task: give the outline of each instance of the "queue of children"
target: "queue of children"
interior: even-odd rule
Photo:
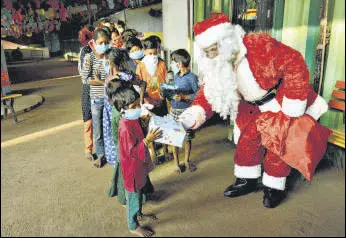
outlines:
[[[101,168],[107,163],[114,168],[113,177],[108,196],[117,196],[118,200],[126,209],[128,227],[131,232],[140,236],[153,236],[153,231],[141,227],[138,220],[146,216],[152,219],[157,219],[153,214],[146,215],[142,213],[142,205],[155,190],[148,176],[157,161],[154,141],[162,137],[162,131],[158,128],[154,130],[147,129],[151,115],[164,116],[168,114],[176,120],[181,113],[192,103],[194,97],[198,90],[197,76],[189,70],[190,56],[186,50],[180,49],[175,51],[171,54],[173,77],[173,82],[179,91],[171,100],[163,97],[160,85],[166,82],[168,72],[165,61],[159,56],[161,51],[161,41],[159,37],[153,36],[148,37],[142,41],[137,37],[137,32],[133,29],[127,29],[125,23],[121,21],[114,23],[106,19],[100,23],[93,32],[93,38],[82,47],[78,67],[82,81],[82,107],[84,127],[85,154],[88,159],[94,161],[95,168]],[[185,164],[187,169],[192,172],[196,170],[196,166],[190,161],[191,143],[193,136],[192,131],[187,131],[185,139]],[[180,174],[179,159],[179,147],[174,147],[173,152],[175,163],[174,171]],[[162,145],[166,158],[169,158],[167,145]],[[93,149],[97,153],[94,159]]]

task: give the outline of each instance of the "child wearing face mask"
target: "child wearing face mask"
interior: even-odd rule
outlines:
[[[93,51],[89,54],[85,56],[81,73],[82,76],[90,86],[90,96],[91,106],[92,122],[93,134],[94,146],[96,150],[97,159],[94,164],[95,167],[100,168],[104,165],[106,161],[105,157],[103,135],[103,128],[102,124],[104,101],[104,85],[106,77],[106,73],[104,67],[104,58],[105,54],[109,47],[109,43],[110,37],[108,28],[97,28],[94,32],[92,46]]]
[[[174,83],[176,87],[177,93],[173,98],[171,105],[170,115],[176,120],[178,120],[179,116],[185,109],[189,107],[199,89],[198,82],[198,76],[191,72],[189,67],[191,59],[189,53],[183,49],[179,49],[171,53],[171,68],[174,73]],[[194,132],[191,130],[187,130],[184,143],[185,149],[185,165],[187,169],[191,172],[195,171],[196,167],[190,160],[191,142],[194,137]],[[180,174],[181,172],[179,164],[179,147],[174,147],[173,154],[176,165],[175,170],[176,173]]]
[[[119,162],[118,147],[118,126],[120,114],[109,102],[108,98],[112,95],[113,91],[111,90],[116,88],[117,81],[125,81],[132,85],[138,86],[140,93],[140,101],[143,102],[143,99],[146,85],[144,81],[137,80],[133,71],[129,68],[128,63],[129,57],[126,51],[116,48],[115,48],[106,53],[105,68],[107,73],[105,98],[103,116],[103,128],[105,151],[107,162],[114,167],[114,172],[110,189],[108,195],[112,197],[117,195],[117,200],[125,206],[126,202],[124,190],[121,173],[121,167]],[[153,193],[154,189],[148,176],[146,185],[144,189],[143,203],[147,200],[147,195]]]
[[[141,41],[136,37],[130,37],[126,43],[126,48],[129,53],[129,57],[131,58],[130,65],[131,69],[135,72],[136,72],[137,66],[143,58],[144,57],[143,48]]]
[[[148,37],[143,41],[144,55],[145,55],[141,62],[137,66],[136,74],[139,78],[147,83],[146,92],[144,100],[145,102],[153,105],[155,107],[150,111],[154,114],[159,116],[163,116],[167,114],[167,104],[165,100],[161,97],[161,93],[160,84],[165,82],[165,78],[167,74],[166,66],[164,61],[158,57],[158,44],[157,40],[152,37]],[[153,161],[157,162],[156,154],[154,144],[151,144],[149,150]],[[170,159],[167,151],[167,145],[163,145],[163,150],[165,155],[165,159],[168,160]]]
[[[123,179],[126,195],[126,210],[128,227],[130,232],[140,236],[147,237],[151,236],[155,233],[146,228],[140,226],[138,219],[138,213],[142,217],[148,217],[154,220],[157,219],[154,215],[144,215],[142,212],[142,198],[143,194],[142,190],[145,185],[148,174],[153,168],[152,162],[147,148],[148,144],[162,136],[162,132],[157,128],[149,132],[146,137],[145,137],[138,121],[142,113],[140,106],[140,102],[139,95],[133,87],[129,86],[125,83],[121,82],[116,88],[112,93],[110,93],[109,98],[114,106],[121,114],[118,130],[119,149],[119,153]]]

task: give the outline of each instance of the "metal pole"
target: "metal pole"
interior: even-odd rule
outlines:
[[[124,18],[125,28],[128,28],[125,26],[127,26],[126,17],[125,9],[126,10],[125,8],[123,11],[124,13]],[[123,29],[125,30],[127,29]]]
[[[326,41],[327,27],[327,23],[328,17],[327,19],[328,7],[328,0],[325,0],[324,5],[324,16],[321,20],[321,25],[323,26],[323,30],[322,51],[321,65],[320,78],[318,89],[318,93],[320,96],[322,85],[323,77],[324,63],[325,53]]]

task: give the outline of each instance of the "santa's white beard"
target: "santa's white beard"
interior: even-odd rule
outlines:
[[[201,60],[199,65],[203,79],[204,87],[204,91],[206,98],[212,107],[213,111],[219,113],[222,118],[226,119],[229,114],[231,119],[235,120],[237,114],[240,97],[237,88],[236,74],[233,70],[232,65],[229,61],[224,60],[224,58],[220,55],[213,59],[209,59],[205,57]]]

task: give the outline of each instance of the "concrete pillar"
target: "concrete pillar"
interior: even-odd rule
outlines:
[[[162,0],[163,31],[164,45],[164,49],[168,51],[168,53],[177,49],[183,48],[189,51],[189,41],[188,37],[189,29],[188,23],[189,25],[188,4],[188,0]]]

